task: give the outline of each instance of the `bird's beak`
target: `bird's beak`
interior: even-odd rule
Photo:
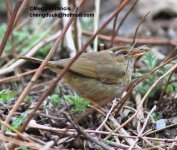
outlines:
[[[147,46],[142,46],[137,48],[136,49],[136,50],[132,52],[132,56],[134,57],[138,57],[142,55],[143,55],[150,50]]]

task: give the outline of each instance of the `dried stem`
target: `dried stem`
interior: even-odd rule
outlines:
[[[144,131],[150,117],[152,113],[156,110],[156,106],[154,106],[148,114],[148,116],[147,116],[142,128],[138,134],[138,135],[134,142],[130,147],[129,150],[132,150],[135,144],[138,142],[140,136],[141,138],[143,131]]]
[[[37,105],[30,115],[27,119],[25,123],[22,126],[20,130],[21,132],[25,132],[24,131],[27,125],[38,109],[47,96],[52,92],[56,85],[62,78],[66,72],[76,60],[84,51],[89,44],[90,46],[90,44],[94,39],[98,33],[102,31],[105,26],[110,22],[115,15],[121,11],[124,6],[128,3],[128,0],[125,0],[123,4],[119,6],[113,14],[102,26],[88,41],[84,46],[71,61],[65,68],[61,70],[59,75],[47,91],[44,93],[43,94],[39,101]]]
[[[177,56],[174,57],[168,60],[162,64],[155,68],[150,72],[146,74],[141,78],[133,83],[128,90],[126,95],[123,97],[115,108],[116,108],[116,111],[118,111],[119,112],[123,105],[129,97],[131,93],[131,92],[136,85],[138,84],[153,73],[165,65],[177,58]],[[115,110],[115,109],[114,108],[113,112]]]
[[[31,80],[18,99],[6,118],[6,123],[10,123],[9,122],[14,113],[18,108],[19,105],[23,102],[25,97],[27,96],[30,91],[31,88],[42,72],[48,61],[49,61],[53,54],[56,50],[61,42],[67,30],[73,21],[74,19],[74,17],[71,17],[69,21],[65,27],[62,31],[60,35],[57,39],[53,47],[49,52],[45,59],[42,63],[37,71],[34,75]],[[5,129],[6,128],[2,128],[2,132],[4,133]]]
[[[155,38],[136,38],[136,44],[142,44],[157,45],[166,45],[177,46],[176,40],[161,39]],[[131,38],[119,37],[115,37],[114,42],[117,43],[122,43],[120,42],[125,43],[133,43],[133,39]],[[105,41],[109,41],[111,40],[111,36],[107,36],[102,34],[100,34],[99,33],[98,38]],[[88,36],[92,36],[93,34],[93,33],[89,31],[85,31],[84,29],[83,34],[84,34]]]
[[[167,72],[157,79],[151,87],[150,89],[149,87],[149,89],[143,98],[140,105],[139,106],[137,110],[134,115],[131,116],[133,117],[131,117],[118,128],[114,131],[116,132],[121,128],[130,122],[138,113],[141,107],[149,94],[160,81],[170,73],[176,69],[177,68],[177,64],[174,65],[174,66],[170,68]]]
[[[2,39],[2,41],[0,45],[0,58],[2,54],[8,40],[13,30],[16,16],[18,11],[21,6],[22,2],[22,0],[18,0],[15,5],[15,7],[9,22],[7,28],[7,29]]]
[[[147,16],[150,12],[147,12],[140,21],[135,31],[135,33],[133,39],[132,46],[136,44],[136,37],[139,29],[141,25],[144,21]]]

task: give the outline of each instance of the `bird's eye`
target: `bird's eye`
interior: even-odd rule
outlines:
[[[128,51],[118,50],[119,51],[115,51],[114,54],[117,55],[127,55],[128,53]]]
[[[129,53],[126,51],[122,51],[118,54],[127,55]]]

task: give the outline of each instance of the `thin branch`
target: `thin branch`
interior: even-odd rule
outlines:
[[[113,46],[114,40],[117,34],[118,37],[118,32],[120,28],[130,13],[134,8],[138,2],[140,0],[136,0],[126,13],[125,15],[117,27],[115,33],[114,31],[114,35],[112,37],[111,41],[110,48]]]
[[[62,78],[66,72],[76,60],[84,51],[90,44],[94,39],[98,33],[102,31],[107,24],[113,19],[115,15],[121,11],[124,6],[128,3],[128,0],[126,0],[122,3],[123,4],[119,6],[112,15],[102,26],[88,41],[83,47],[77,54],[70,62],[65,68],[60,71],[60,73],[56,79],[47,91],[44,93],[43,94],[39,100],[38,104],[37,105],[34,109],[30,115],[27,119],[25,123],[22,126],[20,130],[21,132],[25,132],[24,131],[27,125],[31,119],[34,115],[35,113],[39,108],[42,103],[48,95],[52,92],[56,85]]]
[[[29,83],[20,96],[13,107],[10,111],[7,117],[6,118],[6,123],[10,123],[9,122],[14,113],[18,108],[19,105],[23,102],[25,97],[27,96],[30,91],[31,88],[42,72],[48,61],[49,61],[53,54],[56,50],[61,42],[67,30],[73,21],[74,19],[74,17],[71,17],[69,21],[65,27],[62,31],[60,35],[57,39],[54,45],[50,51],[49,52],[45,59],[42,63],[37,71],[34,75]],[[4,133],[5,129],[6,128],[2,128],[2,132]]]
[[[108,113],[107,113],[105,118],[101,125],[95,130],[98,131],[103,127],[103,126],[106,122],[111,114],[111,113],[113,109],[116,105],[117,103],[117,99],[114,99],[112,104],[111,108]]]
[[[108,146],[103,142],[101,142],[96,138],[92,136],[91,136],[83,130],[81,129],[79,125],[70,118],[69,117],[68,115],[65,115],[69,121],[70,121],[72,125],[78,133],[79,134],[85,135],[84,136],[85,138],[92,142],[105,149],[106,150],[113,150],[113,148],[109,146]]]
[[[176,127],[177,125],[177,123],[169,125],[164,128],[158,129],[159,130],[155,130],[148,132],[144,133],[143,136],[146,135],[144,136],[150,135],[155,133],[160,132],[167,129]]]
[[[158,105],[159,107],[162,102],[162,98],[166,90],[168,85],[169,85],[171,79],[174,72],[175,71],[171,72],[171,74],[169,76],[165,86],[164,87],[160,95],[158,102]]]
[[[136,38],[136,44],[142,44],[157,45],[166,45],[177,46],[177,41],[175,40],[164,39],[154,38]],[[114,42],[119,44],[119,43],[123,42],[121,43],[133,43],[133,38],[117,37],[115,37]],[[109,41],[111,40],[111,36],[103,35],[104,34],[99,34],[98,37],[100,40]],[[84,30],[83,33],[84,35],[91,36],[93,35],[93,33],[89,31]]]
[[[141,25],[144,21],[147,16],[150,12],[147,12],[140,21],[135,31],[135,33],[133,39],[132,45],[136,44],[136,37],[139,29]]]
[[[19,1],[16,1],[15,7],[9,22],[7,28],[7,29],[2,39],[0,46],[0,58],[2,54],[8,40],[13,30],[14,26],[15,19],[18,11],[21,6],[21,5],[23,1],[21,0],[17,0]]]
[[[38,50],[51,42],[57,39],[57,38],[61,33],[61,31],[58,31],[58,32],[51,36],[43,40],[33,47],[25,56],[31,57],[32,56],[36,53],[38,52]],[[5,75],[13,71],[14,71],[15,68],[21,65],[26,61],[24,60],[18,60],[11,65],[5,68],[0,69],[0,76]]]
[[[140,136],[142,136],[143,131],[144,131],[150,117],[152,113],[156,110],[156,106],[154,106],[148,114],[148,116],[147,116],[142,128],[139,133],[133,144],[130,146],[129,150],[132,150],[134,146],[138,141]]]
[[[161,80],[174,70],[177,68],[177,64],[174,65],[174,66],[170,68],[167,72],[157,79],[154,83],[149,89],[146,93],[141,102],[141,103],[138,108],[134,115],[133,115],[126,121],[118,128],[114,131],[116,132],[121,128],[128,124],[132,119],[133,121],[133,119],[138,113],[141,107],[149,94]]]
[[[116,30],[116,26],[118,17],[118,15],[117,15],[114,20],[112,32],[111,41],[110,39],[110,44],[109,48],[112,48],[113,46],[114,39],[116,35],[116,31],[114,30]]]
[[[172,58],[163,63],[155,68],[150,72],[146,74],[138,80],[133,83],[129,88],[126,95],[123,97],[115,108],[116,108],[116,111],[118,111],[119,112],[123,105],[129,97],[131,93],[131,92],[135,86],[145,79],[153,73],[165,65],[177,58],[177,56],[176,56]],[[115,110],[115,109],[114,108],[113,112]]]
[[[61,134],[70,135],[68,136],[72,135],[76,135],[77,133],[75,129],[69,129],[63,128],[63,129],[52,127],[47,127],[47,126],[35,123],[29,123],[28,126],[28,128],[39,130],[49,131],[50,132],[54,132],[58,134]],[[86,129],[85,131],[84,129],[85,132],[90,133],[99,134],[106,135],[110,135],[119,137],[124,138],[129,138],[136,139],[137,137],[138,136],[133,136],[122,134],[114,133],[105,131],[101,131],[91,130]],[[174,142],[177,140],[173,139],[170,139],[156,138],[143,136],[146,135],[146,134],[145,132],[142,136],[143,137],[144,137],[150,140],[154,140],[168,142]],[[173,127],[177,126],[175,125],[177,124],[173,124]],[[149,134],[148,132],[147,135],[148,134]]]

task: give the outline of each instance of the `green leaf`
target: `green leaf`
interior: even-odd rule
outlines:
[[[168,93],[172,93],[174,90],[173,86],[174,85],[171,84],[167,85],[166,92]]]
[[[61,87],[59,83],[56,87],[54,92],[56,93],[60,93],[60,89]]]
[[[151,70],[154,68],[155,68],[155,67],[157,63],[157,58],[152,52],[148,52],[147,54],[143,56],[143,61],[147,67]]]
[[[56,94],[52,94],[51,97],[51,103],[55,106],[60,105],[58,104],[62,102],[61,101],[60,97]]]
[[[89,30],[87,29],[92,30],[93,24],[93,18],[89,17],[81,17],[81,28],[84,30]]]
[[[158,71],[157,69],[157,73],[161,75],[165,74],[167,70],[167,68],[163,67],[161,67]]]
[[[7,26],[6,24],[1,24],[0,27],[0,38],[1,40],[6,30]]]
[[[21,145],[20,150],[28,150],[26,146],[22,146]]]
[[[11,92],[10,89],[5,89],[1,91],[0,92],[0,100],[4,102],[5,103],[12,100],[15,96],[15,93]]]
[[[177,82],[173,82],[172,84],[174,88],[175,92],[177,92]]]
[[[19,129],[20,125],[26,120],[27,114],[25,111],[24,113],[22,113],[20,117],[15,119],[14,121],[13,119],[11,126],[12,124],[12,127],[16,128],[14,129]]]
[[[72,104],[74,105],[74,109],[71,111],[77,112],[75,113],[85,112],[85,111],[88,106],[89,102],[85,99],[81,97],[79,97],[79,96],[75,94],[76,95],[72,95],[64,96],[65,100],[66,99]]]
[[[154,112],[153,114],[152,112],[151,119],[154,121],[156,121],[160,119],[161,118],[157,115],[158,114]]]

